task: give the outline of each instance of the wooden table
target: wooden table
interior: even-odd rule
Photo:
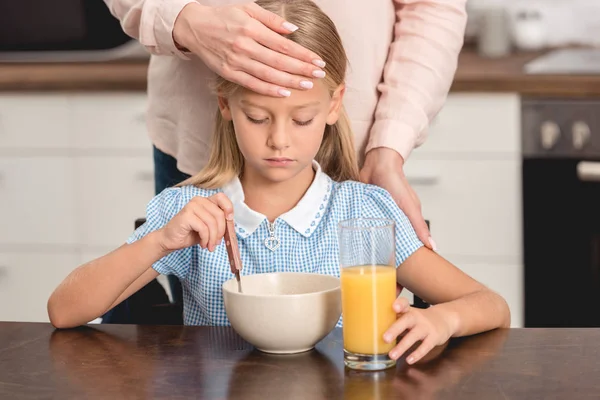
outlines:
[[[150,399],[154,398],[177,399],[189,398],[204,399],[401,399],[535,399],[598,398],[600,394],[600,329],[525,329],[499,330],[451,342],[421,365],[409,367],[402,361],[397,368],[375,373],[351,371],[343,367],[341,330],[335,330],[311,352],[287,356],[277,356],[260,353],[242,340],[229,328],[209,327],[98,325],[56,332],[49,324],[21,323],[0,323],[0,399]]]

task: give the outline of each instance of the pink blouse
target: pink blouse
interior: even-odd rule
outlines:
[[[425,141],[429,122],[437,113],[444,103],[456,70],[458,55],[463,44],[466,21],[466,0],[379,0],[344,2],[345,7],[340,7],[340,0],[314,0],[336,24],[347,52],[350,65],[346,83],[347,87],[344,103],[352,124],[359,158],[372,148],[385,147],[396,149],[406,160],[411,151]],[[177,158],[179,170],[189,174],[197,173],[208,160],[213,118],[217,108],[216,98],[207,90],[207,82],[215,76],[198,58],[186,56],[175,47],[172,34],[175,19],[184,6],[194,1],[211,6],[238,3],[230,0],[105,0],[113,15],[119,19],[125,32],[140,41],[152,53],[148,75],[148,129],[151,140],[161,150]]]

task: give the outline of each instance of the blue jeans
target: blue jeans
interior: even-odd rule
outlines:
[[[161,284],[155,279],[108,312],[102,318],[102,322],[110,324],[161,324],[178,325],[183,323],[182,314],[183,304],[181,282],[174,276],[167,276],[173,299],[170,305],[166,293]],[[176,159],[166,154],[154,147],[155,187],[156,194],[190,177],[177,169]]]

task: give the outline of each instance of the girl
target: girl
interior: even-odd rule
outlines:
[[[385,190],[358,182],[358,167],[348,120],[342,105],[347,60],[340,38],[332,21],[310,0],[260,0],[259,5],[282,16],[299,27],[289,38],[323,57],[327,78],[316,80],[312,91],[292,91],[291,97],[280,99],[258,94],[221,79],[217,80],[216,89],[219,96],[212,152],[207,168],[176,187],[167,189],[149,202],[145,224],[134,232],[124,246],[73,271],[49,298],[48,307],[50,321],[58,328],[74,327],[98,317],[133,294],[160,273],[177,275],[183,285],[185,323],[191,325],[228,325],[221,290],[223,282],[232,278],[225,247],[221,243],[225,229],[225,219],[234,219],[245,274],[279,271],[301,271],[339,276],[337,226],[340,221],[353,218],[389,218],[396,222],[396,240],[397,282],[434,306],[424,310],[411,308],[405,299],[400,298],[391,306],[401,316],[383,336],[389,342],[406,333],[389,355],[395,360],[418,341],[423,341],[407,360],[412,364],[452,336],[463,336],[509,325],[510,315],[506,302],[499,296],[465,274],[422,244],[404,214]]]

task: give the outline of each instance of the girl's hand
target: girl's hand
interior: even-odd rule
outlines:
[[[285,97],[290,95],[289,89],[303,90],[312,88],[314,78],[322,78],[326,75],[322,69],[325,65],[320,56],[279,34],[288,34],[297,29],[278,15],[264,9],[253,2],[242,4],[211,7],[192,2],[185,6],[176,19],[173,31],[174,40],[179,44],[195,54],[214,72],[228,80],[260,94],[278,97]]]
[[[393,308],[400,315],[397,321],[388,329],[384,335],[384,340],[389,343],[393,341],[402,334],[406,333],[395,347],[389,352],[389,356],[393,359],[398,359],[418,341],[422,341],[421,345],[407,357],[407,363],[413,364],[422,358],[435,347],[446,343],[453,334],[450,321],[444,312],[434,307],[430,307],[426,309],[420,309],[411,307],[407,299],[400,296],[394,303]]]
[[[192,246],[198,244],[203,248],[213,251],[221,241],[224,235],[226,227],[226,219],[233,219],[233,205],[224,193],[219,193],[215,195],[207,198],[201,197],[195,197],[174,217],[160,230],[159,242],[164,250],[168,252],[174,251]]]

